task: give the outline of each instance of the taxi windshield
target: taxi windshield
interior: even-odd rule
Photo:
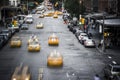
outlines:
[[[19,37],[15,37],[11,39],[14,41],[17,41],[21,39]]]

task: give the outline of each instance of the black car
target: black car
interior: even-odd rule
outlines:
[[[4,30],[3,31],[2,29],[1,34],[7,35],[9,39],[12,35],[12,32],[10,30],[6,29]]]
[[[73,29],[72,33],[73,32],[74,35],[79,29],[79,26],[74,26]]]
[[[73,31],[73,26],[69,26],[69,31],[73,32],[71,31]]]
[[[78,29],[77,29],[75,33],[75,35],[78,39],[78,36],[81,34],[79,33],[84,33],[82,30]]]
[[[67,27],[69,28],[74,26],[73,25],[71,22],[70,22],[69,22]]]
[[[120,80],[120,74],[116,74],[113,76],[113,80]]]
[[[120,64],[108,64],[110,65],[106,65],[104,69],[104,74],[105,78],[107,78],[109,80],[113,80],[114,76],[115,75],[120,74]]]
[[[12,34],[13,36],[15,34],[15,30],[13,29],[9,29],[9,30]]]
[[[0,48],[2,48],[8,41],[8,40],[7,36],[3,35],[0,34]]]
[[[0,50],[4,45],[4,40],[3,36],[0,36]]]
[[[6,34],[0,34],[0,37],[3,37],[4,41],[4,45],[5,44],[8,42],[9,38]]]

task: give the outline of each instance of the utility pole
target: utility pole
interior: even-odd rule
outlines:
[[[7,1],[4,0],[4,4],[3,11],[4,9],[3,16],[4,14],[3,19],[4,27],[6,27],[6,23],[5,18],[6,17],[5,14],[6,14],[5,11],[5,2]]]
[[[28,8],[29,10],[28,4],[28,0],[27,1],[27,13],[29,13]]]
[[[104,31],[105,33],[104,29],[105,25],[104,26],[105,22],[105,16],[103,12],[103,38],[102,47],[102,51],[105,52],[105,42]]]
[[[116,0],[116,15],[118,15],[118,0]]]
[[[62,0],[62,13],[64,9],[64,0]]]

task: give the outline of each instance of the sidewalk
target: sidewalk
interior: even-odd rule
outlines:
[[[117,56],[115,55],[120,55],[119,52],[120,54],[120,47],[116,47],[110,48],[105,49],[105,51],[102,50],[102,46],[98,47],[98,45],[100,41],[99,36],[98,37],[99,33],[98,34],[97,29],[95,29],[89,28],[88,33],[92,33],[92,36],[94,37],[92,37],[96,44],[96,49],[101,53],[111,55]]]

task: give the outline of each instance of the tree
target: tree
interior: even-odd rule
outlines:
[[[67,11],[73,16],[79,17],[79,15],[84,13],[85,11],[85,7],[82,2],[81,5],[79,1],[80,0],[65,0],[64,4],[65,2],[65,5],[64,6]]]

